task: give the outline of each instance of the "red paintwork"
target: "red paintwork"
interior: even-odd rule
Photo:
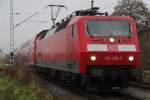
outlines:
[[[34,64],[38,61],[66,61],[70,60],[79,61],[80,63],[79,69],[80,74],[86,74],[88,65],[110,65],[109,67],[112,65],[133,65],[133,69],[139,67],[140,57],[140,53],[137,35],[137,32],[135,23],[133,19],[128,17],[121,17],[103,16],[84,16],[80,17],[73,17],[66,28],[52,35],[41,40],[39,40],[36,35],[32,40],[28,48],[32,47],[31,51],[30,60],[30,64]],[[89,36],[87,34],[86,28],[85,21],[90,19],[101,20],[126,20],[130,22],[132,30],[133,36],[132,38],[122,37],[115,37],[115,41],[114,43],[110,43],[109,41],[109,37],[107,36],[97,36],[92,38]],[[87,44],[104,44],[108,45],[110,51],[106,52],[88,52],[87,49]],[[118,52],[117,48],[113,51],[111,45],[115,45],[117,46],[119,44],[134,44],[136,47],[137,52]],[[72,25],[75,25],[77,29],[77,32],[73,38],[71,34],[72,30]],[[95,62],[91,62],[88,58],[92,55],[96,55],[97,57],[97,61]],[[136,60],[134,62],[130,62],[129,63],[128,58],[131,54],[132,55],[136,57]],[[114,57],[116,56],[123,57],[119,60],[112,60],[108,58],[110,57]],[[22,54],[26,55],[28,51],[24,48],[20,50]]]

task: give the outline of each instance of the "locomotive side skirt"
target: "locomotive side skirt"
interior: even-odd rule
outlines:
[[[37,66],[48,68],[50,68],[56,70],[60,70],[68,72],[77,73],[79,73],[79,69],[80,63],[79,61],[38,61],[36,65]]]

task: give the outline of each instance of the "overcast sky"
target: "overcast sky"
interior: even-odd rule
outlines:
[[[50,16],[50,10],[49,8],[45,9],[43,8],[47,5],[52,4],[62,4],[68,7],[68,10],[64,9],[62,9],[58,19],[59,21],[62,17],[63,18],[71,13],[76,10],[89,8],[91,0],[14,0],[14,12],[17,13],[21,13],[17,15],[14,15],[15,19],[14,17],[15,26],[17,24],[26,18],[32,15],[36,12],[39,12],[39,14],[31,18],[30,21],[44,21],[43,23],[31,22],[27,22],[15,28],[15,48],[19,46],[23,43],[28,40],[32,37],[37,33],[44,29],[49,29],[51,25]],[[1,47],[3,51],[8,52],[9,52],[9,11],[9,0],[0,0],[0,49]],[[97,6],[101,8],[101,11],[112,13],[113,11],[114,6],[116,6],[118,0],[95,0],[95,6]],[[150,0],[143,0],[147,5],[147,7],[150,6]],[[44,22],[46,21],[47,23]]]

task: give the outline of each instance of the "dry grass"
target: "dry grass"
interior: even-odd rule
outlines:
[[[32,69],[26,62],[27,61],[23,60],[22,61],[8,68],[1,71],[0,72],[1,81],[0,92],[0,100],[2,99],[5,100],[8,98],[6,97],[16,98],[10,100],[53,100],[54,95],[49,94],[47,87],[43,86],[40,84],[39,83],[37,74]],[[11,84],[11,86],[8,85]],[[12,91],[7,91],[10,90]],[[1,94],[2,91],[2,96]]]
[[[7,60],[4,58],[0,58],[0,65],[3,65],[7,63]]]
[[[27,84],[25,85],[19,82],[18,81],[8,77],[0,77],[0,100],[53,100],[53,95],[49,95],[48,90],[42,87],[41,87],[38,85],[34,83]]]
[[[29,65],[25,64],[15,64],[15,65],[8,69],[4,71],[4,74],[14,79],[18,80],[23,83],[27,83],[36,82],[38,78],[36,74]]]
[[[145,82],[150,83],[150,71],[143,71],[142,74],[143,78],[142,76],[142,81]]]
[[[25,64],[17,64],[15,65],[1,73],[0,77],[7,77],[5,78],[0,78],[1,82],[0,80],[0,100],[2,99],[6,100],[7,98],[8,97],[12,99],[13,100],[88,100],[87,98],[79,96],[74,95],[74,94],[56,95],[55,95],[48,90],[48,87],[44,86],[40,84],[39,85],[38,76],[36,74],[29,65]],[[2,90],[1,91],[1,86],[6,87]],[[8,76],[8,80],[7,78]],[[2,96],[1,94],[2,92]]]

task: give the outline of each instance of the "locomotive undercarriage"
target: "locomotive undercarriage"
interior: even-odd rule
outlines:
[[[129,79],[129,74],[130,76],[131,70],[128,68],[117,68],[119,69],[113,68],[100,68],[88,67],[88,73],[83,75],[74,73],[67,72],[59,70],[56,70],[48,68],[38,67],[38,69],[37,66],[35,67],[38,72],[43,72],[50,77],[52,77],[56,79],[74,87],[78,87],[83,88],[87,91],[105,91],[120,90],[124,88],[127,88]]]
[[[86,89],[89,91],[100,91],[98,90],[102,91],[101,90],[103,91],[118,90],[125,88],[127,88],[129,79],[130,71],[130,69],[124,68],[117,69],[115,68],[116,69],[110,68],[89,68],[88,73],[86,85]]]

